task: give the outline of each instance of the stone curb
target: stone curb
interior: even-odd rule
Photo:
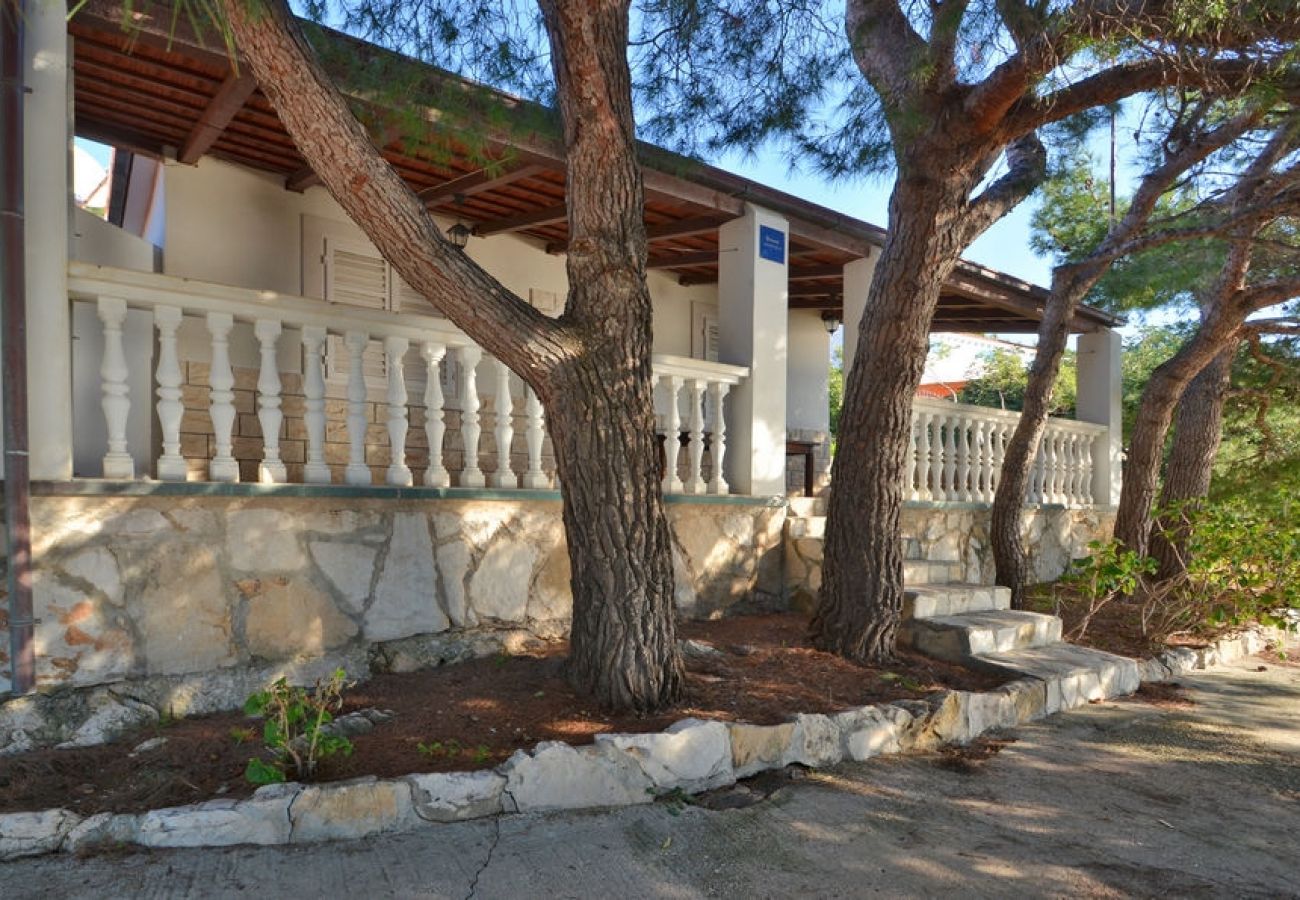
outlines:
[[[221,799],[135,814],[103,813],[84,818],[64,809],[0,814],[0,860],[128,843],[153,848],[296,844],[356,838],[502,814],[616,807],[649,802],[669,792],[694,793],[734,783],[737,779],[795,763],[812,767],[967,742],[986,732],[1036,721],[1055,711],[1049,697],[1061,695],[1060,685],[1027,676],[988,692],[943,691],[927,699],[866,706],[831,715],[802,714],[782,724],[766,726],[685,719],[659,733],[599,735],[593,745],[573,747],[561,742],[543,742],[531,751],[519,751],[496,769],[471,772],[423,773],[392,779],[367,778],[320,785],[285,784],[262,787],[245,800]],[[1256,629],[1223,639],[1204,649],[1175,649],[1136,663],[1142,681],[1161,681],[1179,673],[1234,661],[1294,635],[1281,629]],[[1099,684],[1093,692],[1072,692],[1065,708],[1129,692],[1126,685]]]

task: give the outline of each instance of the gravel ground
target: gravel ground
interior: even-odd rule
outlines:
[[[739,809],[659,804],[604,813],[509,817],[353,842],[309,847],[139,852],[88,858],[48,857],[0,866],[0,895],[8,898],[302,896],[501,898],[534,897],[830,897],[959,895],[963,897],[1300,897],[1300,667],[1252,661],[1180,679],[1190,703],[1129,700],[1092,706],[1018,729],[979,752],[914,755],[846,765],[793,780],[769,780],[707,798],[712,807],[755,801]]]

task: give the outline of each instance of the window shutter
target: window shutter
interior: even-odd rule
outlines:
[[[719,322],[717,317],[705,314],[701,316],[701,345],[703,349],[703,359],[707,361],[719,362]]]
[[[325,299],[330,302],[372,309],[388,309],[390,300],[390,274],[388,264],[366,246],[349,243],[326,235],[324,248],[325,284]]]

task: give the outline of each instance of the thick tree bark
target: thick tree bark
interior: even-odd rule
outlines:
[[[1232,366],[1241,340],[1235,339],[1190,381],[1175,411],[1172,447],[1167,460],[1159,504],[1161,508],[1202,499],[1208,495],[1214,465],[1222,434],[1222,417]],[[1158,577],[1165,580],[1185,571],[1186,553],[1185,542],[1174,527],[1174,541],[1167,540],[1158,522],[1150,537],[1150,554],[1159,561]]]
[[[1246,316],[1233,311],[1212,314],[1174,356],[1154,370],[1143,392],[1136,416],[1125,463],[1123,484],[1114,533],[1116,538],[1129,548],[1144,556],[1148,553],[1152,509],[1161,468],[1163,453],[1174,410],[1189,382],[1227,347],[1236,343],[1240,325]]]
[[[575,685],[609,708],[642,712],[660,708],[679,698],[684,678],[675,639],[671,549],[656,469],[651,376],[651,303],[646,285],[642,182],[634,151],[630,79],[626,59],[628,4],[614,0],[545,0],[542,6],[552,52],[565,131],[570,224],[569,291],[565,314],[556,322],[540,314],[446,242],[422,204],[377,151],[314,56],[283,0],[264,0],[251,10],[243,0],[222,0],[237,44],[303,155],[338,202],[402,276],[472,338],[531,384],[546,408],[562,485],[574,600],[570,676]]]
[[[902,608],[901,512],[911,424],[912,399],[919,384],[927,354],[929,326],[943,285],[964,247],[951,216],[966,203],[966,185],[955,178],[945,182],[899,176],[890,201],[890,228],[872,281],[860,326],[857,354],[847,375],[835,467],[835,485],[830,494],[824,552],[824,580],[810,632],[815,646],[863,663],[880,663],[892,655]]]
[[[653,710],[678,700],[684,687],[684,672],[676,643],[671,544],[658,475],[651,362],[652,306],[647,283],[642,173],[636,159],[630,80],[627,64],[628,12],[627,3],[543,0],[541,4],[549,35],[568,158],[567,190],[570,230],[567,270],[570,287],[564,320],[583,338],[584,355],[562,365],[551,380],[548,408],[564,500],[564,519],[569,542],[574,603],[568,676],[576,688],[617,709]]]
[[[1039,328],[1037,349],[1030,369],[1021,413],[1013,434],[1004,451],[1004,458],[992,508],[990,537],[996,565],[996,582],[1011,589],[1013,608],[1023,609],[1029,576],[1027,559],[1021,538],[1021,521],[1032,465],[1037,454],[1050,407],[1051,395],[1069,337],[1069,327],[1077,306],[1104,267],[1094,265],[1085,273],[1066,265],[1054,270],[1052,287]]]

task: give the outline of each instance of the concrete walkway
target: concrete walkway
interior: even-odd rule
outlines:
[[[605,813],[513,818],[430,828],[417,833],[310,847],[146,852],[92,858],[48,857],[0,865],[0,897],[447,897],[451,898],[616,897],[830,897],[959,895],[963,897],[1300,897],[1300,667],[1248,662],[1180,679],[1194,705],[1172,709],[1134,700],[1090,706],[1014,731],[1014,741],[988,760],[946,765],[942,754],[888,758],[840,767],[786,784],[767,799],[742,809],[675,808],[663,803]]]

